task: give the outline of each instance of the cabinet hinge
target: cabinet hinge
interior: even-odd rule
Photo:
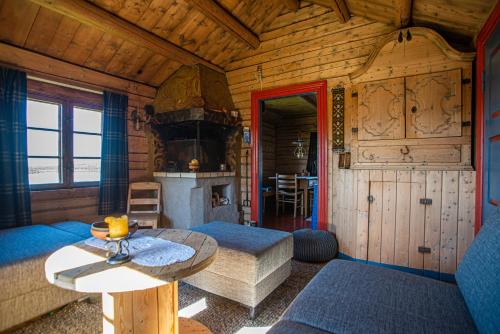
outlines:
[[[463,121],[462,123],[462,127],[470,127],[471,125],[471,121]]]
[[[357,97],[358,96],[358,92],[354,91],[351,93],[351,97]]]
[[[427,205],[431,205],[432,203],[432,199],[428,198],[421,198],[420,200],[420,204]]]
[[[356,127],[352,128],[352,133],[358,133],[358,129],[359,128]]]
[[[463,79],[462,80],[462,84],[470,84],[471,83],[471,79],[469,78],[465,78]]]
[[[431,248],[422,246],[419,246],[418,248],[418,252],[421,253],[431,253]]]

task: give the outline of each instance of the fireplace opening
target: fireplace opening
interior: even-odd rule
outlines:
[[[221,164],[226,164],[226,139],[231,128],[205,121],[189,121],[179,123],[164,125],[162,133],[162,139],[165,143],[166,155],[166,172],[189,172],[189,162],[193,159],[197,159],[200,165],[199,172],[211,172],[220,170]]]
[[[212,193],[211,199],[212,205],[213,208],[221,206],[231,205],[230,200],[229,184],[225,184],[223,185],[215,185],[211,187]]]

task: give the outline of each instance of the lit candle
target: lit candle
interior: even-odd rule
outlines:
[[[127,216],[123,216],[119,218],[111,217],[113,219],[109,219],[109,234],[111,238],[118,238],[126,236],[128,233],[128,218]]]

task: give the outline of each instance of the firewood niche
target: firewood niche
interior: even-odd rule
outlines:
[[[188,172],[188,162],[196,158],[200,164],[199,172],[212,172],[219,171],[225,166],[226,171],[235,171],[237,166],[237,154],[239,147],[241,124],[239,113],[234,107],[225,75],[199,64],[191,66],[183,66],[164,82],[159,89],[153,105],[154,111],[149,113],[148,126],[148,131],[150,147],[150,154],[156,172]]]

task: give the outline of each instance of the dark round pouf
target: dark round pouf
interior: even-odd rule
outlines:
[[[337,255],[338,245],[337,241],[334,235],[327,231],[306,229],[302,229],[293,232],[294,248],[294,259],[299,261],[308,262],[326,262],[332,260]]]

